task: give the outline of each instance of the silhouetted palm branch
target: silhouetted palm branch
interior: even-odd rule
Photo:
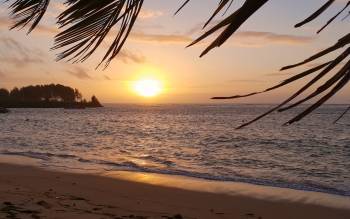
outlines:
[[[64,30],[55,37],[55,42],[54,49],[66,48],[63,52],[58,55],[57,60],[66,59],[76,62],[83,62],[94,53],[104,40],[108,34],[115,34],[114,40],[107,51],[100,64],[104,63],[108,65],[112,59],[116,57],[121,50],[126,40],[130,33],[143,4],[144,0],[65,0],[68,7],[58,18],[58,23]],[[344,52],[334,59],[291,77],[279,84],[260,92],[256,92],[245,95],[237,95],[229,97],[216,97],[212,99],[232,99],[250,96],[270,91],[284,86],[304,78],[309,75],[316,74],[309,82],[290,97],[279,105],[251,121],[239,127],[239,129],[252,123],[277,110],[282,111],[295,107],[311,99],[323,95],[321,98],[303,112],[285,124],[290,124],[303,118],[317,108],[334,95],[349,82],[350,63],[345,61],[349,56],[350,33],[349,33],[332,46],[295,65],[287,66],[280,70],[284,70],[297,67],[306,64],[326,55],[334,52],[342,48],[347,47]],[[270,0],[245,0],[241,7],[230,14],[212,27],[202,35],[192,42],[189,47],[207,38],[215,33],[220,33],[208,47],[204,50],[200,56],[203,56],[213,49],[222,45],[254,14]],[[16,22],[13,28],[19,27],[23,27],[30,24],[29,32],[33,30],[38,24],[45,12],[50,0],[12,0],[11,13]],[[334,4],[335,0],[329,0],[312,14],[301,22],[295,25],[295,27],[300,27],[314,20]],[[308,96],[288,106],[293,100],[301,95],[313,85],[318,82],[327,75],[331,74],[338,66],[342,66],[321,86]],[[204,29],[221,12],[227,13],[234,0],[220,0],[218,6],[203,27]],[[317,33],[322,31],[345,11],[350,5],[350,0],[337,14],[332,17],[328,21]],[[175,14],[176,14],[188,4],[191,0],[184,0],[184,2]],[[113,27],[118,27],[117,33],[110,33]],[[343,19],[344,20],[350,15],[350,11]]]
[[[84,61],[94,53],[114,27],[119,27],[119,31],[115,33],[115,38],[107,51],[100,64],[104,62],[107,66],[113,58],[115,58],[122,48],[134,24],[142,6],[144,0],[101,0],[97,1],[87,0],[66,0],[67,9],[58,16],[58,23],[60,28],[65,29],[55,37],[55,44],[53,49],[58,49],[65,48],[64,51],[58,54],[57,60],[66,59],[75,62],[80,62]],[[35,28],[44,14],[50,1],[48,0],[15,0],[11,6],[13,17],[17,22],[13,28],[18,27],[23,27],[31,23],[30,31]]]
[[[335,59],[289,78],[281,83],[273,87],[260,92],[255,92],[244,95],[238,95],[227,97],[215,97],[212,99],[234,99],[251,96],[273,90],[281,87],[321,70],[323,70],[318,74],[304,86],[291,96],[279,105],[271,109],[267,112],[248,122],[238,127],[238,128],[242,128],[253,123],[277,110],[280,112],[293,108],[300,105],[313,98],[326,94],[308,108],[294,118],[288,121],[286,124],[291,124],[303,118],[320,106],[333,96],[347,84],[349,80],[350,62],[347,63],[328,80],[321,86],[309,95],[301,100],[286,107],[285,106],[302,94],[317,82],[321,80],[326,75],[330,74],[337,66],[341,65],[344,60],[349,57],[350,51],[349,46],[344,52]],[[239,26],[253,14],[258,9],[266,3],[266,0],[257,1],[251,0],[246,0],[242,7],[233,13],[229,20],[224,20],[220,23],[194,41],[191,45],[199,42],[209,36],[223,27],[226,27],[218,38],[203,52],[201,56],[204,55],[212,49],[219,46],[224,42],[236,31]],[[306,64],[337,50],[346,47],[350,42],[350,34],[347,34],[334,45],[299,63],[282,68],[281,70],[285,70],[297,67]],[[329,0],[310,16],[301,22],[295,25],[295,27],[300,27],[310,22],[319,16],[335,2],[334,0]],[[342,8],[343,9],[330,19],[317,33],[319,33],[323,30],[350,6],[350,1]],[[243,9],[247,6],[251,10]],[[328,88],[332,91],[327,92]]]
[[[15,28],[24,27],[29,24],[31,24],[31,26],[28,31],[29,34],[38,24],[45,13],[49,4],[50,0],[15,0],[10,6],[11,10],[12,8],[11,14],[11,18],[15,20],[16,23],[11,27],[11,29]],[[6,0],[6,2],[10,1],[11,0]]]
[[[67,3],[71,6],[58,17],[58,22],[61,28],[69,27],[55,37],[55,44],[54,49],[63,48],[69,46],[71,47],[58,55],[58,60],[60,60],[68,57],[75,62],[84,61],[97,49],[114,26],[119,25],[119,30],[115,38],[101,62],[106,61],[106,66],[119,53],[125,42],[134,24],[142,6],[144,0],[105,0],[101,1],[81,0],[68,0]]]

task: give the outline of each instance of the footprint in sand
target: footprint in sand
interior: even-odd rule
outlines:
[[[47,209],[51,209],[52,207],[50,204],[45,201],[42,200],[42,201],[37,202],[37,205],[41,206]]]

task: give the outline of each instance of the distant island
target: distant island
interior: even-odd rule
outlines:
[[[85,100],[82,95],[78,89],[74,89],[70,87],[59,84],[51,84],[47,85],[32,85],[20,88],[15,87],[10,91],[4,88],[0,88],[0,108],[60,108],[75,109],[92,108],[103,107],[99,101],[96,96],[92,96],[90,101]]]

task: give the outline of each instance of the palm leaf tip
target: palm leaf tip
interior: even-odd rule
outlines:
[[[14,21],[15,19],[15,23],[11,28],[11,29],[20,28],[22,28],[30,24],[30,28],[28,30],[28,34],[34,30],[36,26],[37,26],[47,10],[50,0],[15,0],[9,7],[11,11],[10,16]],[[6,2],[9,2],[13,0],[11,0],[6,0]]]
[[[58,16],[58,23],[60,24],[60,28],[64,28],[66,29],[55,37],[55,44],[53,49],[58,49],[65,48],[65,50],[58,55],[57,60],[68,59],[68,61],[79,62],[83,62],[92,55],[110,33],[113,27],[118,27],[118,31],[116,33],[113,41],[99,64],[105,63],[105,67],[108,66],[112,59],[116,57],[121,50],[126,40],[129,35],[143,4],[144,0],[108,0],[100,1],[78,0],[67,0],[69,8]]]
[[[191,0],[186,0],[178,9],[174,14],[175,15],[177,15],[190,1]]]
[[[192,46],[200,42],[215,33],[221,29],[224,29],[215,40],[201,53],[200,57],[202,57],[214,48],[219,47],[225,43],[241,26],[245,22],[258,10],[270,0],[246,0],[241,7],[210,29],[195,40],[191,44],[186,47]]]
[[[350,106],[334,121],[334,124],[338,122],[340,120],[349,112],[350,112]]]
[[[343,8],[342,10],[341,10],[326,23],[321,29],[317,31],[317,35],[318,34],[322,31],[328,26],[338,17],[349,7],[350,3],[350,0]]]
[[[294,26],[297,28],[300,27],[314,20],[315,19],[330,7],[335,1],[336,0],[329,0],[316,11],[304,20]]]
[[[322,105],[332,97],[348,83],[350,78],[350,71],[347,71],[347,72],[344,76],[335,86],[330,92],[325,95],[319,100],[303,112],[292,119],[286,123],[284,124],[288,125],[292,124],[298,121],[299,121],[305,117],[316,109]]]

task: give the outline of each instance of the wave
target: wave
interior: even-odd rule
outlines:
[[[123,161],[119,162],[97,159],[87,159],[71,154],[58,154],[29,151],[14,151],[2,150],[0,154],[12,156],[20,156],[32,158],[44,161],[45,165],[42,166],[54,167],[57,166],[50,163],[51,160],[56,158],[60,160],[60,167],[67,167],[68,170],[72,167],[67,164],[65,165],[67,159],[81,163],[81,169],[84,170],[84,164],[88,163],[96,166],[98,169],[106,171],[125,171],[140,172],[162,174],[183,176],[215,181],[236,182],[246,183],[258,185],[293,189],[307,191],[319,192],[344,196],[350,196],[350,192],[348,191],[335,188],[307,181],[303,182],[304,183],[288,181],[288,182],[276,179],[277,180],[272,180],[253,178],[236,174],[235,176],[218,176],[207,173],[203,173],[181,169],[177,169],[173,162],[160,159],[149,155],[140,158],[151,160],[158,163],[166,164],[168,168],[161,168],[141,166],[131,161]]]

